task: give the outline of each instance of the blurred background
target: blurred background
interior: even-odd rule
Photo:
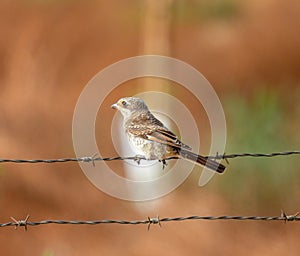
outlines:
[[[300,2],[296,0],[190,0],[137,1],[29,0],[2,0],[0,6],[0,158],[27,159],[73,157],[72,132],[72,116],[76,102],[85,85],[97,72],[121,59],[143,54],[160,54],[177,58],[192,65],[208,79],[217,92],[224,107],[228,129],[226,153],[287,151],[300,149],[300,109],[299,103],[300,89]],[[299,210],[300,196],[299,186],[300,170],[300,159],[296,155],[269,159],[243,158],[231,160],[224,175],[215,177],[208,185],[202,188],[196,186],[201,171],[197,167],[188,179],[175,191],[164,197],[150,202],[136,203],[118,200],[101,192],[88,181],[77,163],[57,164],[0,164],[0,223],[9,222],[11,216],[22,220],[28,213],[32,221],[47,219],[145,219],[149,216],[171,217],[195,215],[280,215],[281,208],[291,215]],[[186,221],[182,222],[163,223],[162,229],[153,225],[148,233],[146,226],[99,225],[95,226],[47,225],[29,228],[28,233],[8,227],[0,229],[0,250],[2,255],[98,255],[102,253],[108,255],[155,255],[165,253],[176,255],[241,255],[281,255],[288,250],[291,256],[300,250],[298,241],[299,227],[297,223],[236,221]],[[99,144],[106,143],[108,156],[116,154],[109,138],[110,126],[102,120],[111,120],[114,113],[109,107],[97,118],[97,125],[108,134],[99,137]],[[187,93],[181,93],[180,88],[171,92],[190,102],[189,106],[201,128],[206,132],[203,122],[204,114],[194,106]],[[129,91],[127,83],[110,94],[106,102],[108,106]],[[156,89],[153,79],[150,84],[144,81],[142,89],[138,85],[139,81],[133,81],[132,93]]]

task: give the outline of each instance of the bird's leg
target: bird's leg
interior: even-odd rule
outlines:
[[[139,165],[140,165],[140,161],[143,159],[145,159],[145,156],[139,155],[135,155],[134,157],[134,161]]]
[[[163,160],[159,160],[157,161],[162,162],[163,168],[162,167],[163,171],[167,165],[167,163],[165,159],[161,159]]]

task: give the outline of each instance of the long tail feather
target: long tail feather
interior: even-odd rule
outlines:
[[[200,164],[207,167],[208,168],[219,173],[223,173],[226,167],[223,165],[215,161],[194,153],[183,149],[182,148],[180,152],[179,152],[181,156],[182,157],[189,160]]]

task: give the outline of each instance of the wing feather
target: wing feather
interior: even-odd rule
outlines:
[[[127,126],[127,132],[134,136],[138,136],[151,141],[154,141],[180,149],[181,148],[188,149],[186,150],[191,150],[191,147],[181,142],[175,134],[167,128],[157,119],[149,112],[147,115],[140,115],[134,118]]]

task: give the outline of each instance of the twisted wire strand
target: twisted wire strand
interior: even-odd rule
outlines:
[[[54,163],[77,162],[91,162],[93,163],[97,161],[111,161],[122,160],[120,161],[128,160],[132,160],[138,162],[142,160],[147,160],[142,156],[137,156],[123,157],[119,156],[115,157],[105,157],[85,156],[87,157],[75,158],[71,158],[49,159],[0,159],[0,163]],[[245,157],[268,157],[266,158],[281,156],[300,155],[300,151],[287,151],[283,152],[263,153],[247,153],[225,154],[217,154],[214,156],[207,156],[207,158],[212,159],[229,159]],[[167,160],[178,159],[178,157],[171,157],[164,159]]]
[[[285,221],[283,222],[292,221],[300,221],[299,212],[292,215],[288,215],[282,211],[280,216],[229,216],[225,215],[219,216],[200,216],[196,215],[183,217],[173,217],[159,218],[159,216],[152,218],[148,217],[147,219],[143,220],[89,220],[52,220],[32,221],[28,221],[29,215],[23,220],[17,220],[12,217],[10,218],[14,221],[5,223],[0,223],[0,227],[16,226],[15,228],[24,226],[26,231],[28,226],[36,226],[49,224],[68,225],[90,225],[109,224],[132,225],[147,224],[149,229],[150,225],[155,224],[159,224],[160,227],[162,222],[173,222],[193,220],[207,220],[211,221],[222,220],[250,221]]]
[[[145,220],[89,220],[85,221],[81,220],[46,220],[31,222],[33,221],[28,221],[29,215],[23,220],[17,220],[11,216],[12,222],[0,223],[0,227],[14,226],[15,228],[20,227],[24,227],[26,231],[28,226],[35,226],[49,224],[87,225],[110,224],[132,225],[147,224],[149,229],[151,224],[158,224],[161,226],[161,222],[187,221],[188,220],[219,220],[258,221],[300,221],[299,212],[293,215],[288,215],[282,211],[280,216],[229,216],[225,215],[221,216],[198,216],[196,215],[184,217],[162,218],[157,217],[153,219],[149,217]],[[147,160],[143,156],[123,157],[106,157],[104,158],[92,156],[90,157],[72,158],[50,159],[36,159],[32,160],[20,159],[0,159],[0,163],[54,163],[77,162],[91,162],[94,164],[95,161],[103,161],[126,160],[133,160],[138,162],[141,160]],[[284,152],[262,153],[249,153],[227,154],[212,156],[207,156],[207,158],[216,159],[226,159],[244,157],[270,157],[294,155],[299,155],[300,151],[288,151]],[[165,160],[179,159],[176,157],[172,157]]]

